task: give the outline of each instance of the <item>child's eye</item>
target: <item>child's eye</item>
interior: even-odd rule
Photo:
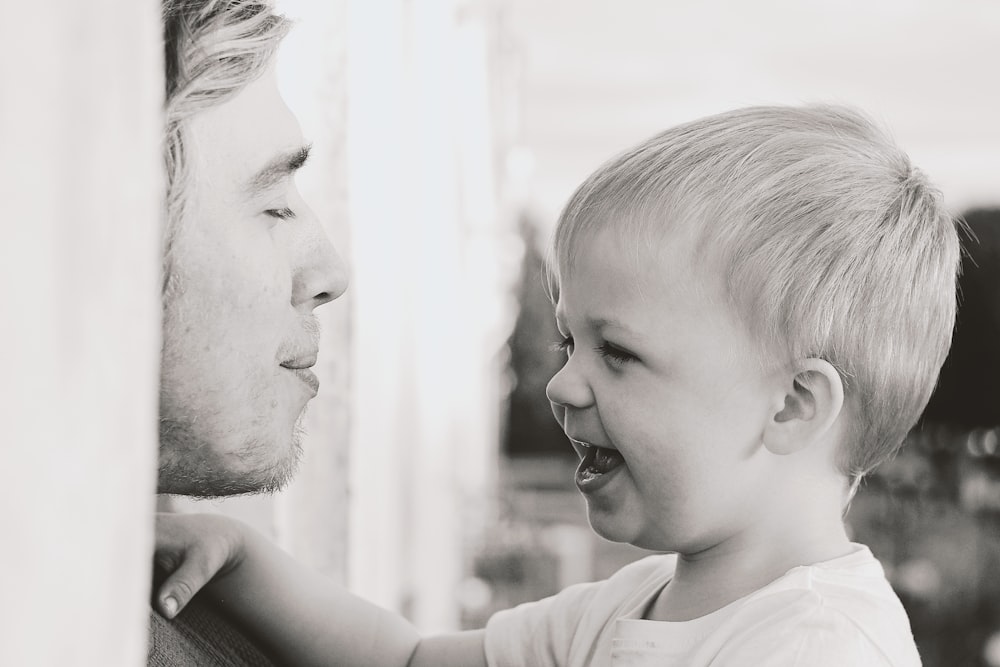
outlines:
[[[557,352],[565,352],[568,356],[572,354],[573,350],[573,338],[565,335],[562,339],[552,344],[552,349]]]
[[[265,214],[277,219],[284,220],[294,219],[296,215],[294,211],[287,207],[285,207],[278,209],[269,209],[264,212]]]
[[[614,365],[621,365],[638,359],[634,355],[609,343],[606,342],[598,346],[597,350],[608,362]]]

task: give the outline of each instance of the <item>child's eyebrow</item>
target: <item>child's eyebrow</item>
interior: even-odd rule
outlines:
[[[597,329],[610,328],[629,329],[623,325],[621,321],[615,318],[601,317],[588,317],[587,320],[588,325]]]
[[[605,329],[614,329],[624,333],[629,336],[637,338],[643,338],[643,336],[620,320],[612,317],[587,317],[587,324],[596,330],[601,331]]]

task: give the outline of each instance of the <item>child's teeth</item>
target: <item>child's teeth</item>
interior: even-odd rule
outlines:
[[[616,467],[624,461],[619,451],[605,448],[595,447],[594,457],[590,467],[590,470],[597,474],[603,474]]]

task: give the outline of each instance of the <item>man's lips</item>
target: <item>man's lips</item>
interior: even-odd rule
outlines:
[[[293,370],[310,368],[316,364],[318,355],[316,354],[313,354],[304,356],[282,362],[281,362],[280,366]]]
[[[316,357],[312,356],[279,364],[284,368],[289,370],[293,373],[312,390],[313,395],[317,394],[320,384],[318,378],[310,369],[316,362]]]

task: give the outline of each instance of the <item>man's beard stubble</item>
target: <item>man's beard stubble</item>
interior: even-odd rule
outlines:
[[[274,493],[283,489],[296,473],[302,455],[303,423],[308,404],[304,406],[294,424],[288,449],[281,452],[276,444],[252,435],[246,437],[237,451],[219,454],[210,439],[196,432],[194,424],[200,421],[212,422],[211,414],[195,414],[174,405],[163,385],[165,379],[163,369],[169,367],[171,354],[168,350],[168,329],[181,327],[180,315],[171,307],[187,286],[175,261],[168,255],[164,262],[164,277],[161,294],[162,306],[163,347],[161,351],[161,381],[159,407],[159,432],[158,493],[209,499],[241,495]]]
[[[245,438],[238,450],[220,453],[213,444],[212,434],[198,433],[194,426],[198,422],[213,423],[212,415],[181,408],[170,397],[170,392],[164,390],[165,374],[162,369],[169,367],[176,350],[168,351],[168,330],[178,331],[183,324],[182,316],[171,307],[177,298],[185,292],[186,284],[176,263],[169,258],[164,263],[162,324],[164,335],[161,353],[161,381],[159,407],[159,442],[158,493],[209,499],[241,495],[274,493],[283,489],[296,473],[302,456],[302,443],[305,433],[303,425],[308,403],[302,409],[293,426],[288,447],[283,447],[260,436],[251,434]],[[319,337],[318,322],[313,318],[313,328],[306,322],[304,327],[315,339]]]
[[[295,475],[302,456],[303,423],[306,407],[300,414],[294,426],[289,448],[278,457],[273,454],[276,449],[274,443],[258,440],[251,436],[245,440],[238,453],[227,453],[227,458],[217,454],[211,443],[194,433],[189,419],[176,419],[166,415],[161,401],[159,474],[158,479],[158,493],[203,498],[215,498],[253,494],[268,494],[282,490]]]

